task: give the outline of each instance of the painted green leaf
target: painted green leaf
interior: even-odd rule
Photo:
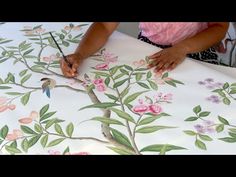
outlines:
[[[186,119],[184,120],[186,121],[194,121],[198,119],[198,117],[190,117]]]
[[[17,96],[18,95],[22,95],[24,93],[14,92],[6,92],[7,95]]]
[[[107,77],[104,82],[105,82],[106,86],[108,86],[110,82],[110,78],[108,77]]]
[[[0,64],[8,60],[10,58],[6,58],[1,60],[0,59]]]
[[[52,119],[48,120],[48,121],[45,126],[45,129],[48,129],[49,128],[55,123],[56,119]]]
[[[63,131],[61,127],[58,123],[55,123],[54,126],[56,132],[61,135],[64,135]]]
[[[19,48],[22,48],[26,43],[26,41],[24,41],[19,44]]]
[[[33,51],[35,49],[31,49],[23,53],[23,56],[25,56]]]
[[[99,72],[95,71],[97,72],[91,72],[97,75],[106,77],[110,77],[110,75],[104,72]]]
[[[105,93],[106,96],[111,99],[117,101],[119,99],[117,97],[111,94],[109,94]]]
[[[223,91],[219,91],[217,92],[220,96],[225,97],[226,97],[225,93]]]
[[[28,140],[28,146],[29,148],[36,144],[40,138],[41,136],[42,135],[37,135]]]
[[[113,86],[113,88],[116,88],[122,85],[128,80],[129,80],[127,77],[126,79],[116,82]]]
[[[64,150],[63,155],[67,154],[65,153],[70,153],[70,149],[67,145],[67,148]]]
[[[45,148],[48,141],[48,134],[47,134],[41,138],[40,142],[43,148]]]
[[[203,111],[205,112],[201,112],[199,115],[199,117],[207,117],[210,113],[211,112]]]
[[[227,97],[223,98],[223,103],[227,105],[230,105],[231,101],[227,98],[225,98]]]
[[[103,102],[105,103],[100,103],[94,104],[80,108],[79,110],[81,110],[89,108],[101,108],[106,109],[110,107],[117,106],[119,106],[119,104],[110,102]]]
[[[11,154],[21,153],[21,150],[17,149],[19,148],[15,148],[7,145],[6,144],[5,149]]]
[[[0,77],[0,84],[3,84],[4,82]]]
[[[175,83],[184,85],[184,83],[180,81],[172,79],[173,82]]]
[[[148,68],[137,68],[139,69],[135,69],[135,71],[145,71],[150,69]]]
[[[148,79],[152,77],[152,75],[151,71],[148,71],[147,75],[146,76],[147,80]]]
[[[148,85],[144,83],[140,82],[137,82],[137,84],[144,88],[149,89],[150,89]]]
[[[63,34],[60,34],[59,37],[62,41],[65,37]]]
[[[219,140],[221,140],[225,142],[231,143],[235,143],[236,142],[236,138],[230,137],[227,137],[223,138],[219,138]]]
[[[27,139],[25,138],[21,143],[21,147],[23,150],[23,151],[27,153],[28,152],[29,144]]]
[[[153,90],[157,90],[158,88],[157,84],[155,82],[148,80],[148,82],[150,86]]]
[[[10,144],[11,147],[16,148],[17,148],[17,141],[16,140],[14,141]]]
[[[68,47],[70,44],[68,42],[64,41],[62,41],[62,44],[66,47]]]
[[[230,94],[236,94],[236,89],[232,89],[229,93]]]
[[[161,152],[161,151],[165,145],[165,152],[167,152],[173,150],[182,150],[186,149],[186,148],[178,146],[167,144],[155,144],[147,146],[140,150],[140,152],[146,152],[144,151],[155,152]]]
[[[56,111],[52,112],[49,112],[43,115],[40,119],[40,121],[42,121],[49,118],[49,117],[53,116],[56,112]]]
[[[167,72],[162,75],[162,79],[163,79],[168,77],[168,72]]]
[[[74,129],[74,125],[71,123],[67,125],[69,126],[66,127],[66,132],[69,137],[71,137],[73,133]]]
[[[121,66],[115,66],[111,68],[110,69],[111,75],[114,75],[120,67]]]
[[[42,133],[43,131],[42,127],[38,124],[35,124],[34,126],[34,130],[39,133]]]
[[[142,77],[142,74],[141,73],[137,73],[135,76],[136,81],[140,81]]]
[[[74,37],[74,39],[77,38],[81,37],[83,34],[83,33],[79,34]]]
[[[38,134],[35,132],[29,127],[22,125],[21,124],[21,129],[24,133],[29,134]]]
[[[0,86],[0,89],[11,89],[11,87],[7,86]]]
[[[121,92],[120,97],[123,98],[129,93],[130,88],[127,88],[125,89]]]
[[[47,147],[50,147],[58,145],[60,143],[66,139],[64,138],[59,138],[57,139],[56,139],[50,142]]]
[[[124,75],[129,75],[129,72],[124,69],[120,68],[120,72],[126,74]]]
[[[232,87],[235,86],[236,88],[236,83],[232,83],[231,85]]]
[[[229,83],[227,82],[223,85],[223,89],[227,89],[229,87]]]
[[[236,138],[236,133],[228,132],[228,133],[231,137]]]
[[[203,150],[206,150],[206,146],[205,143],[204,143],[201,141],[197,139],[195,142],[195,146]]]
[[[38,25],[34,27],[33,26],[33,30],[35,30],[42,27],[42,25]]]
[[[118,74],[118,75],[114,77],[114,80],[116,80],[126,75],[123,73],[122,73]]]
[[[43,106],[40,111],[40,117],[41,117],[47,112],[49,108],[49,104],[48,104],[44,106]]]
[[[3,139],[5,139],[8,133],[9,129],[7,125],[6,125],[2,127],[0,131],[0,137]]]
[[[216,126],[216,130],[218,133],[223,131],[224,129],[224,124],[219,124],[221,125]]]
[[[108,147],[108,148],[121,155],[133,155],[135,154],[125,149],[116,147]]]
[[[47,63],[43,62],[34,62],[35,64],[43,66],[47,65]]]
[[[124,65],[125,68],[130,71],[133,71],[133,68],[127,65]]]
[[[143,119],[139,122],[137,126],[144,125],[151,123],[160,118],[163,116],[171,116],[168,114],[164,113],[160,113],[159,115],[147,117]]]
[[[138,133],[152,133],[162,129],[176,128],[177,127],[163,126],[147,126],[145,127],[139,128],[139,129],[135,131]]]
[[[129,147],[132,148],[132,146],[127,136],[117,130],[116,130],[112,128],[110,128],[112,132],[112,134],[115,140],[120,143]]]
[[[103,117],[95,117],[90,120],[92,120],[99,121],[106,124],[111,124],[124,125],[123,123],[115,119]]]
[[[29,92],[25,94],[23,95],[25,96],[21,97],[21,102],[24,106],[25,105],[28,103],[31,93],[32,92]]]
[[[196,132],[190,130],[187,130],[183,131],[184,133],[191,136],[195,136],[196,134]]]
[[[199,134],[199,138],[204,141],[212,141],[213,139],[207,135]]]
[[[25,69],[19,73],[20,78],[21,77],[25,75],[27,73],[28,69]]]
[[[220,116],[218,116],[219,121],[224,124],[227,125],[229,125],[229,122],[224,118]]]
[[[236,133],[236,128],[229,128],[230,131],[234,133]]]
[[[164,82],[174,87],[176,87],[176,85],[173,81],[169,80],[171,81],[166,81]]]
[[[197,114],[200,112],[201,112],[201,106],[199,105],[195,107],[194,106],[193,111],[196,115]]]
[[[21,84],[25,83],[28,79],[31,79],[29,78],[33,75],[32,74],[28,74],[21,79]]]
[[[134,119],[127,113],[121,110],[114,108],[108,108],[111,110],[116,113],[119,117],[131,122],[135,123]]]
[[[127,97],[124,101],[124,102],[126,105],[133,101],[139,96],[144,93],[148,91],[143,91],[141,92],[137,92]]]

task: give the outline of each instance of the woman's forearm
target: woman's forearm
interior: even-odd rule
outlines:
[[[179,48],[185,52],[186,54],[199,52],[207,49],[213,46],[222,40],[225,36],[228,29],[229,24],[227,23],[210,23],[208,28],[205,30],[190,38],[186,39],[175,45],[174,46]]]
[[[76,50],[75,53],[76,54],[82,59],[84,59],[95,53],[101,48],[104,46],[107,41],[109,37],[116,28],[118,25],[118,23],[113,23],[109,22],[105,23],[100,22],[96,22],[92,24],[84,36]]]

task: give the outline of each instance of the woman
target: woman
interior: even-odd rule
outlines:
[[[138,38],[144,41],[162,48],[164,49],[149,56],[151,62],[149,66],[151,68],[155,67],[155,70],[161,72],[167,70],[172,70],[186,58],[186,56],[196,59],[201,60],[209,60],[217,61],[217,55],[212,47],[213,46],[221,41],[225,36],[230,23],[224,22],[160,22],[160,23],[154,22],[144,22],[140,24],[140,28],[141,32]],[[83,61],[91,55],[95,53],[104,46],[107,41],[109,37],[116,29],[119,23],[115,22],[94,22],[90,27],[83,38],[81,42],[74,53],[67,56],[68,61],[72,64],[71,69],[64,60],[60,61],[62,71],[65,76],[70,77],[75,77],[77,74],[77,68],[81,65]]]

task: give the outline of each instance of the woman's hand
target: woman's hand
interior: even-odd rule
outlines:
[[[71,68],[69,67],[67,62],[63,59],[60,60],[60,64],[62,72],[65,76],[71,78],[71,77],[75,77],[78,73],[77,72],[78,67],[80,66],[82,62],[82,58],[80,57],[78,57],[80,56],[76,54],[72,54],[67,56],[66,57],[68,61],[72,66]]]
[[[149,68],[153,68],[154,67],[156,72],[163,72],[167,70],[172,70],[186,58],[186,54],[185,49],[186,48],[178,46],[175,46],[165,49],[162,50],[150,56],[149,55],[150,61]]]

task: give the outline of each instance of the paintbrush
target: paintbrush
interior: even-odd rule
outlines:
[[[51,32],[49,32],[54,42],[59,50],[63,57],[63,58],[69,67],[72,68],[72,64],[68,61],[66,57],[62,51],[60,47],[53,36]]]

